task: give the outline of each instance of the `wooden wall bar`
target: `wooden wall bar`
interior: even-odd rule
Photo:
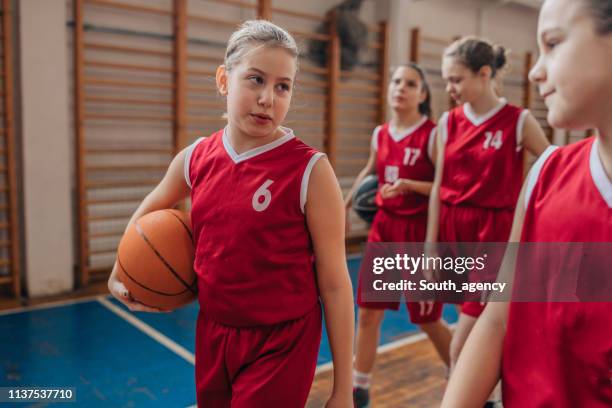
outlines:
[[[0,166],[0,194],[1,198],[0,203],[0,284],[6,284],[11,285],[11,291],[14,297],[19,297],[21,292],[20,277],[20,255],[19,222],[17,202],[18,190],[16,179],[15,148],[14,106],[13,39],[13,27],[12,20],[14,16],[12,6],[13,2],[9,0],[2,0],[2,18],[1,22],[2,44],[1,98],[2,102],[2,127],[0,131],[0,155],[2,162]]]
[[[328,15],[329,21],[329,34],[331,39],[328,43],[328,49],[327,53],[328,57],[328,82],[329,86],[327,94],[326,113],[325,118],[326,122],[324,140],[323,144],[329,160],[333,167],[336,167],[337,141],[336,133],[337,131],[337,117],[338,89],[340,77],[340,44],[338,36],[336,34],[336,16],[333,12]]]
[[[187,115],[186,106],[187,82],[187,0],[174,0],[173,26],[174,36],[174,82],[176,86],[174,91],[174,134],[173,145],[175,154],[186,145],[186,125]]]
[[[167,9],[117,0],[74,0],[74,35],[73,39],[75,156],[77,188],[79,283],[85,285],[92,281],[106,279],[113,264],[117,245],[130,216],[138,204],[161,179],[173,155],[185,142],[185,64],[180,62],[185,60],[185,0],[177,0]],[[104,24],[111,18],[119,23],[110,28]],[[151,32],[149,26],[159,29]]]

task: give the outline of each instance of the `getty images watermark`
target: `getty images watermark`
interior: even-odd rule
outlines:
[[[480,291],[495,292],[503,293],[507,286],[507,282],[457,282],[452,279],[437,281],[432,279],[435,275],[435,271],[453,272],[459,275],[469,272],[476,271],[485,271],[488,254],[477,257],[428,256],[423,253],[416,257],[404,253],[386,257],[380,256],[372,258],[372,274],[381,275],[386,272],[400,271],[414,276],[420,271],[431,271],[431,278],[418,280],[404,279],[388,282],[383,279],[373,279],[372,288],[377,291],[438,291],[442,292],[449,291],[460,293],[464,292],[473,293]]]
[[[410,301],[433,300],[450,303],[470,301],[583,302],[612,302],[612,243],[442,243],[438,244],[408,243],[368,243],[362,265],[360,279],[363,300],[369,302],[385,302],[396,301],[403,296]]]

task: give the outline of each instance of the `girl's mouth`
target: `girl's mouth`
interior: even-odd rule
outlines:
[[[269,115],[263,114],[251,114],[251,116],[257,124],[262,125],[264,125],[270,123],[272,119]]]

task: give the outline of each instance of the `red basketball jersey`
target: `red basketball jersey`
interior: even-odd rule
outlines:
[[[479,116],[474,113],[468,103],[443,114],[439,124],[444,142],[444,166],[440,192],[441,201],[451,205],[464,205],[500,209],[513,209],[521,189],[523,172],[523,156],[521,142],[523,124],[528,112],[518,107],[508,104],[503,98],[497,107],[485,115]]]
[[[298,318],[312,310],[318,300],[318,293],[313,265],[313,251],[304,213],[309,175],[317,160],[323,155],[297,139],[289,129],[285,129],[285,135],[269,144],[238,154],[232,148],[225,130],[221,130],[196,144],[186,160],[188,181],[192,187],[191,197],[192,203],[191,216],[196,248],[194,267],[198,276],[199,298],[202,309],[218,322],[231,326],[246,326],[269,325]]]
[[[424,116],[418,123],[401,133],[397,133],[387,124],[377,127],[373,135],[372,146],[376,151],[376,168],[378,176],[379,186],[388,183],[392,184],[399,178],[423,181],[433,181],[435,171],[431,156],[435,137],[435,124]],[[419,213],[426,213],[428,208],[428,197],[414,192],[407,193],[390,199],[385,199],[378,193],[376,199],[378,207],[390,213],[397,215],[413,215]]]
[[[577,407],[601,408],[612,406],[612,303],[526,302],[512,302],[510,308],[503,352],[502,370],[504,407]],[[521,238],[522,242],[612,242],[612,182],[608,179],[598,155],[596,138],[591,138],[556,150],[550,146],[534,166],[527,181],[527,206]],[[550,286],[556,282],[546,282]]]

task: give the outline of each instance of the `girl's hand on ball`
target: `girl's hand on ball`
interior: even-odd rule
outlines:
[[[407,181],[403,179],[398,179],[392,184],[386,184],[381,187],[380,191],[383,199],[388,199],[393,198],[406,193],[409,190]]]
[[[156,312],[158,313],[163,311],[159,309],[146,306],[132,298],[131,294],[129,292],[123,283],[118,279],[115,268],[113,270],[109,278],[108,283],[108,288],[110,292],[113,296],[127,307],[130,311],[149,312]]]
[[[381,186],[379,190],[382,198],[385,199],[389,199],[394,197],[398,195],[398,194],[390,190],[392,188],[391,184],[385,184]]]

